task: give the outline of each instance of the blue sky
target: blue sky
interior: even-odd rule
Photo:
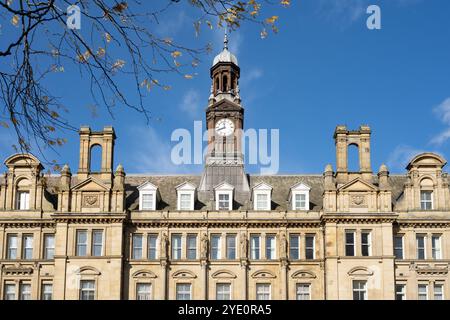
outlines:
[[[290,8],[271,9],[267,15],[279,15],[279,33],[262,40],[259,35],[260,29],[251,23],[230,35],[230,50],[237,55],[241,69],[241,95],[245,113],[245,128],[280,129],[280,173],[322,173],[326,163],[336,164],[333,134],[336,125],[345,124],[352,130],[365,123],[372,127],[372,168],[375,172],[385,162],[393,173],[404,173],[404,166],[413,155],[425,151],[437,152],[450,159],[450,24],[448,17],[450,2],[445,0],[391,0],[387,1],[345,0],[293,0]],[[170,152],[175,143],[170,141],[172,130],[179,128],[193,129],[193,120],[204,120],[210,86],[209,70],[213,58],[221,49],[223,32],[202,27],[200,37],[195,38],[192,23],[195,13],[191,10],[173,10],[161,24],[151,26],[158,33],[195,46],[211,41],[214,49],[210,55],[203,56],[195,77],[190,80],[175,76],[164,77],[173,87],[171,91],[154,90],[145,101],[154,116],[148,125],[140,114],[117,106],[114,120],[101,108],[94,117],[88,106],[92,103],[87,80],[69,69],[64,74],[56,73],[49,76],[48,83],[71,111],[67,116],[76,127],[87,124],[97,131],[107,125],[114,125],[117,134],[115,164],[122,163],[127,173],[197,173],[202,171],[202,165],[175,166],[170,161]],[[69,144],[59,149],[59,154],[49,153],[48,157],[70,165],[74,173],[78,165],[78,135],[68,131]],[[365,10],[369,4],[378,4],[382,11],[382,30],[367,30]],[[3,127],[0,132],[0,155],[4,159],[13,152],[11,135]],[[258,172],[257,166],[250,166],[247,171]],[[122,90],[134,90],[126,82]]]

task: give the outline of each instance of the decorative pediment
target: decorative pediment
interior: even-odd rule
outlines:
[[[40,169],[44,169],[40,162],[38,158],[31,154],[27,153],[27,154],[18,153],[13,155],[12,155],[5,160],[4,162],[7,167],[40,167]]]
[[[96,179],[93,177],[89,177],[89,178],[79,183],[71,188],[72,191],[108,191],[110,187],[108,187],[100,181]]]
[[[217,279],[234,279],[238,277],[232,272],[227,270],[226,270],[219,270],[212,274],[212,278]]]
[[[356,179],[342,186],[337,190],[341,191],[339,192],[344,191],[364,192],[369,191],[378,191],[377,187],[365,181],[360,178],[356,178]]]
[[[273,189],[274,188],[270,185],[264,182],[261,182],[259,183],[253,187],[253,190],[256,191],[272,191]]]
[[[415,167],[417,168],[424,167],[437,167],[441,168],[445,166],[447,162],[446,161],[443,157],[437,154],[433,153],[422,153],[413,158],[409,164],[408,164],[406,169],[409,170]]]
[[[196,190],[196,186],[195,185],[191,183],[186,181],[181,184],[178,185],[174,188],[178,191],[194,191]]]
[[[311,189],[312,188],[308,185],[302,182],[298,182],[300,183],[297,183],[290,188],[291,191],[310,191]]]
[[[315,279],[318,277],[313,272],[301,270],[294,273],[291,277],[294,279]]]
[[[372,271],[365,267],[354,267],[356,268],[352,268],[348,273],[349,276],[359,276],[366,277],[371,276],[374,274],[373,271]]]
[[[234,186],[226,182],[223,182],[219,184],[215,186],[214,185],[214,190],[217,191],[232,191],[234,190]]]
[[[90,266],[80,267],[76,272],[76,274],[81,275],[100,275],[101,273],[99,270],[94,267]]]
[[[252,278],[257,279],[267,279],[276,278],[276,274],[275,276],[271,271],[267,270],[259,270],[261,271],[256,271],[256,272],[252,274]]]
[[[147,181],[145,182],[136,188],[140,191],[155,191],[159,188],[150,182],[148,181]]]
[[[172,276],[173,278],[190,279],[194,279],[198,277],[192,272],[188,270],[179,270],[181,271],[176,271]]]
[[[152,271],[143,269],[145,270],[139,270],[133,273],[132,276],[134,278],[157,278],[157,277]]]

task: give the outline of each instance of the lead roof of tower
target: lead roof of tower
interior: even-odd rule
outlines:
[[[221,62],[230,62],[238,66],[238,61],[235,55],[231,53],[228,49],[228,35],[226,31],[225,33],[224,40],[224,44],[222,52],[221,52],[214,58],[213,62],[213,66]]]

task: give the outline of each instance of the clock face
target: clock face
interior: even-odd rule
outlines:
[[[234,124],[231,120],[227,119],[221,119],[216,123],[215,130],[218,135],[223,136],[227,136],[231,135],[234,131]]]

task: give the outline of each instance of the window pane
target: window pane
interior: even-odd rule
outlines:
[[[187,259],[189,259],[193,260],[197,259],[197,235],[193,235],[193,234],[187,236]]]
[[[231,285],[228,283],[218,283],[216,287],[216,299],[219,300],[231,300]]]
[[[434,284],[434,300],[444,300],[444,295],[443,284]]]
[[[214,260],[221,259],[221,254],[220,250],[221,246],[221,240],[220,242],[221,236],[219,235],[212,235],[211,238],[211,259]]]
[[[20,289],[20,300],[31,300],[31,284],[23,283],[21,283],[19,287]]]
[[[143,238],[142,234],[133,234],[132,245],[133,245],[132,258],[135,259],[142,259],[143,242]]]
[[[367,283],[366,281],[354,280],[353,283],[353,300],[367,300]]]
[[[266,258],[270,260],[276,259],[276,240],[275,235],[266,235]]]
[[[179,300],[191,300],[191,284],[182,284],[180,283],[176,285],[176,299]]]
[[[424,210],[432,210],[433,208],[433,202],[432,198],[433,196],[433,192],[431,191],[421,191],[421,209]]]
[[[17,235],[8,235],[8,241],[7,239],[8,245],[8,259],[17,259],[17,251],[18,241]]]
[[[236,259],[236,236],[234,235],[227,235],[226,240],[227,259],[232,260]]]
[[[311,300],[310,293],[310,284],[297,284],[297,300]]]
[[[419,284],[418,287],[418,299],[421,300],[428,300],[428,285],[423,284]]]
[[[53,292],[53,285],[51,284],[44,284],[42,285],[41,294],[41,299],[44,300],[52,300]]]
[[[137,283],[136,288],[136,299],[139,300],[151,300],[151,284],[147,283]]]
[[[354,256],[355,254],[355,233],[351,231],[349,231],[345,233],[346,246],[345,248],[346,252],[346,256]]]
[[[31,235],[24,235],[22,240],[23,252],[23,259],[32,259],[33,257],[33,236]]]
[[[306,209],[306,195],[304,194],[295,194],[295,210],[302,210]]]
[[[103,231],[101,230],[95,230],[93,231],[92,240],[92,255],[95,256],[102,256],[103,252]]]
[[[191,194],[180,194],[180,210],[191,210]]]
[[[269,284],[257,284],[256,287],[256,300],[270,300],[271,298],[271,285]]]
[[[29,191],[18,191],[16,197],[16,209],[19,210],[29,210]]]
[[[15,284],[5,284],[4,289],[4,299],[7,300],[16,300],[16,288]]]
[[[77,233],[77,240],[76,255],[79,256],[86,256],[87,254],[87,231],[83,230],[78,230]]]
[[[432,238],[432,258],[435,259],[440,259],[442,258],[441,253],[441,236],[437,235],[433,235]]]
[[[256,209],[259,210],[269,210],[268,199],[268,195],[266,194],[256,194],[256,200],[257,204]]]
[[[142,194],[142,210],[152,210],[153,208],[153,194]]]
[[[260,236],[258,235],[251,235],[250,245],[251,247],[251,259],[255,260],[259,260],[260,258]]]
[[[406,300],[406,285],[402,284],[396,284],[396,300]]]
[[[362,232],[361,235],[361,250],[362,256],[370,256],[371,252],[371,234],[368,232]]]
[[[417,255],[417,259],[425,259],[425,236],[423,235],[417,235],[416,237]]]
[[[80,300],[94,300],[95,298],[95,284],[94,280],[81,280],[80,283]]]
[[[403,236],[395,236],[394,239],[394,253],[396,258],[399,259],[403,259]]]
[[[300,258],[299,254],[299,250],[300,236],[298,235],[290,235],[290,239],[289,243],[290,249],[290,259],[293,260],[299,260]]]
[[[46,234],[44,237],[44,259],[49,260],[53,259],[54,258],[55,238],[53,234]]]
[[[148,237],[148,259],[151,260],[156,260],[157,258],[157,237],[159,237],[155,234],[150,234]]]
[[[305,255],[306,259],[311,259],[309,260],[315,259],[315,236],[313,235],[307,235],[305,238],[305,246],[306,244],[305,251]]]
[[[176,260],[181,259],[181,248],[182,250],[181,243],[181,235],[175,234],[173,235],[172,236],[172,259]]]
[[[219,210],[230,210],[230,194],[219,194],[219,200],[218,198],[219,204]]]

